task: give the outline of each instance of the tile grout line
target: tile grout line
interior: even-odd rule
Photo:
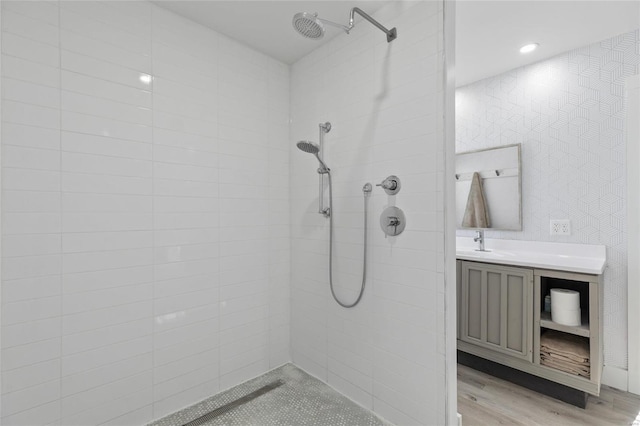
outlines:
[[[151,319],[152,323],[151,332],[151,399],[150,403],[151,411],[151,418],[155,419],[155,400],[154,395],[156,386],[155,382],[156,360],[156,352],[155,348],[156,340],[156,325],[155,318],[156,296],[156,265],[155,246],[156,242],[155,237],[156,232],[155,221],[156,210],[155,177],[155,126],[156,122],[154,102],[155,84],[153,44],[154,30],[155,5],[150,5],[150,21],[149,36],[150,62],[151,86],[150,90],[151,106],[151,234],[152,246],[151,250],[152,260],[152,271],[151,275],[152,281],[152,314]]]
[[[221,246],[220,235],[221,215],[217,216],[217,244],[218,248],[217,265],[218,263],[216,280],[217,296],[217,324],[216,337],[219,342],[221,331],[222,313],[221,309],[222,303],[220,299],[221,292],[220,269],[220,262]],[[216,104],[216,139],[215,144],[217,176],[217,194],[216,198],[218,202],[218,208],[220,209],[221,202],[220,189],[220,179],[221,175],[220,168],[220,125],[219,125],[221,110],[217,102]],[[221,376],[222,358],[222,352],[220,342],[217,351],[217,387],[216,392],[219,392],[222,386]],[[216,79],[215,83],[216,91],[216,98],[219,98],[220,86],[220,61],[216,56]],[[216,41],[216,53],[219,54],[220,48],[220,38],[218,34],[215,39]]]
[[[60,352],[58,357],[60,361],[59,370],[59,396],[57,400],[59,407],[59,412],[58,419],[62,419],[63,415],[62,408],[63,391],[62,380],[62,362],[64,350],[63,346],[64,324],[64,286],[63,282],[64,278],[63,232],[64,219],[63,218],[64,212],[62,184],[63,157],[62,148],[62,92],[62,55],[61,42],[62,36],[61,19],[60,0],[56,1],[58,16],[57,28],[58,30],[58,75],[59,79],[58,96],[59,120],[58,139],[59,161],[59,173],[60,179],[59,194],[60,200],[59,207],[60,211],[59,222],[60,248],[60,280],[59,284],[60,288]]]

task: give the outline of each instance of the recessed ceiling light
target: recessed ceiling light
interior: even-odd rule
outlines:
[[[520,49],[520,53],[529,53],[535,50],[539,45],[538,43],[532,43],[522,46]]]

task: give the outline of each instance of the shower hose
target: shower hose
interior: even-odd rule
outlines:
[[[333,279],[333,241],[334,231],[333,220],[332,179],[329,170],[325,171],[328,176],[329,198],[329,214],[330,232],[329,255],[329,280],[331,293],[335,301],[341,306],[345,308],[351,308],[356,306],[360,301],[364,293],[366,278],[367,254],[367,198],[371,191],[371,186],[368,182],[363,188],[364,208],[364,235],[363,239],[364,243],[363,254],[363,267],[361,288],[357,298],[352,304],[346,304],[339,300],[334,290]]]

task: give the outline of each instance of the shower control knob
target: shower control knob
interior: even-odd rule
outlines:
[[[384,188],[382,189],[395,190],[397,187],[397,181],[391,180],[386,180],[381,183],[382,184],[378,184],[375,186],[380,186]]]
[[[388,195],[394,195],[398,193],[401,187],[400,180],[396,175],[390,175],[379,184],[375,185],[382,187]]]
[[[400,223],[400,221],[398,217],[391,216],[387,218],[388,220],[388,227],[392,227],[393,225],[394,229],[393,234],[397,234],[397,228]]]
[[[385,236],[396,236],[402,233],[406,226],[406,218],[403,211],[399,208],[394,206],[390,206],[383,211],[380,218],[380,224],[381,228],[385,234]]]

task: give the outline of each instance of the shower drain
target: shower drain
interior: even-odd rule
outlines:
[[[219,416],[220,416],[269,392],[285,384],[284,380],[276,380],[244,396],[213,410],[183,425],[184,426],[199,426],[203,425]]]

